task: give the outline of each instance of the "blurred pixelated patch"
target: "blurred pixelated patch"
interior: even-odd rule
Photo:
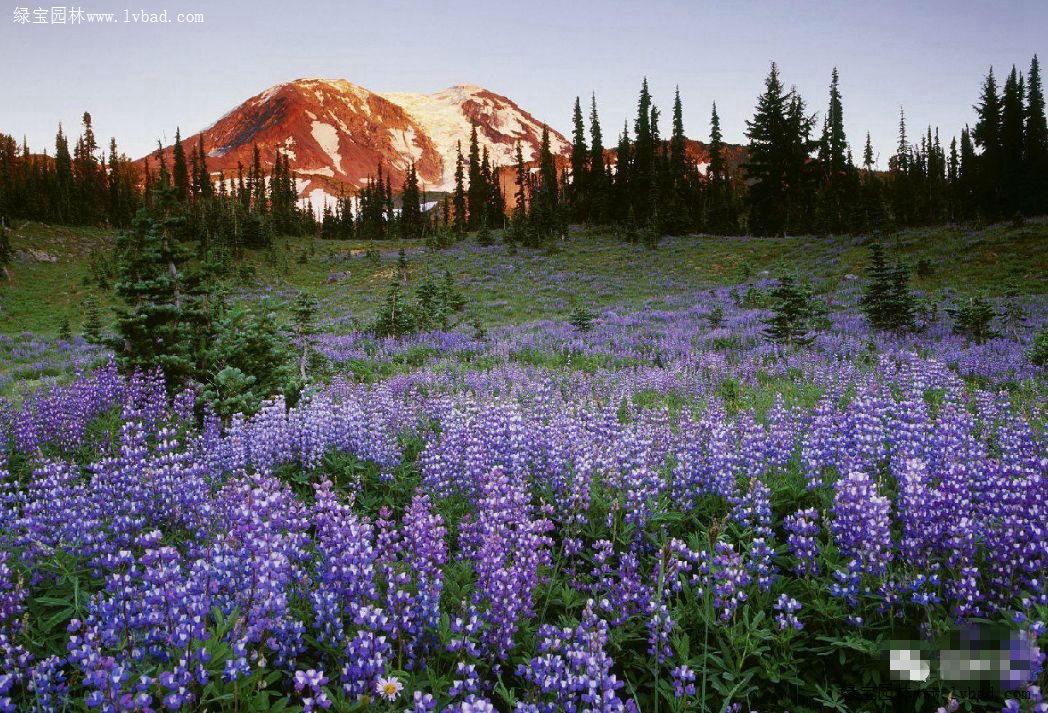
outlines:
[[[943,682],[956,683],[968,683],[1005,690],[1015,690],[1034,680],[1042,668],[1045,658],[1028,632],[989,624],[967,624],[933,639],[894,639],[888,642],[882,655],[892,680],[919,684],[925,682],[934,674]]]

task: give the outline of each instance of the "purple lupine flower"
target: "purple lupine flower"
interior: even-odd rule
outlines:
[[[875,485],[865,473],[853,471],[835,483],[834,517],[831,523],[831,530],[838,548],[845,557],[858,559],[866,573],[876,576],[883,574],[892,558],[892,547],[889,518],[890,504],[888,498],[879,495]]]
[[[696,674],[691,668],[685,665],[681,665],[674,668],[671,672],[674,690],[674,694],[677,698],[695,695],[697,691],[695,686]]]
[[[468,608],[479,616],[486,628],[481,637],[481,644],[498,659],[505,659],[514,644],[514,638],[521,618],[532,614],[533,601],[532,594],[539,581],[539,570],[549,564],[551,539],[545,534],[552,526],[548,519],[534,517],[524,483],[511,477],[503,468],[494,468],[476,484],[479,494],[476,512],[463,523],[460,540],[463,556],[473,563],[478,579]]]
[[[789,534],[787,540],[789,550],[795,561],[793,568],[795,573],[802,576],[820,574],[821,568],[818,560],[819,546],[816,539],[820,531],[818,524],[818,512],[813,508],[803,509],[786,516],[784,520],[784,527]]]
[[[536,710],[569,710],[596,709],[613,713],[627,710],[617,692],[625,685],[611,672],[614,662],[605,650],[608,637],[608,624],[596,616],[593,600],[589,600],[577,627],[560,629],[547,625],[540,627],[537,636],[537,655],[526,664],[519,665],[516,673],[535,691],[524,690],[521,703],[532,706]]]
[[[774,605],[774,610],[778,613],[775,618],[781,630],[799,630],[803,629],[803,625],[796,616],[796,612],[800,611],[802,605],[796,600],[784,594],[781,594]]]

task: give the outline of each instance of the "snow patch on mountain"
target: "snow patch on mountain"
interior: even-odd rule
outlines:
[[[453,179],[454,162],[460,141],[465,137],[467,141],[472,127],[462,110],[460,101],[446,91],[433,94],[399,93],[387,93],[382,96],[405,110],[413,120],[423,128],[437,152],[444,159],[440,182],[443,186]],[[463,146],[463,153],[469,147]]]
[[[330,207],[333,211],[339,200],[321,188],[315,188],[305,196],[299,199],[299,205],[304,208],[308,205],[311,205],[316,217],[320,218],[323,214],[325,206]]]
[[[333,125],[318,121],[313,121],[311,125],[311,133],[314,139],[320,147],[332,161],[336,171],[342,172],[342,159],[339,150],[339,133]]]
[[[411,163],[420,160],[423,154],[423,150],[418,144],[416,131],[411,126],[406,129],[398,132],[393,135],[393,142],[394,148],[398,151],[401,160],[393,163],[396,167],[405,169],[409,167]]]
[[[288,136],[278,149],[292,161],[297,161],[297,155],[293,147],[295,143],[294,137]]]
[[[534,139],[542,134],[542,124],[529,118],[510,102],[476,85],[461,84],[430,94],[395,92],[381,94],[384,98],[400,106],[424,130],[443,159],[441,187],[447,188],[451,185],[459,141],[465,154],[472,126],[470,117],[465,110],[467,104],[479,115],[478,138],[481,147],[487,147],[492,163],[497,166],[508,166],[514,162],[516,141],[521,140],[523,158],[527,161],[537,160],[537,148]],[[551,136],[551,147],[554,153],[565,153],[570,146],[554,132]],[[485,126],[501,135],[496,142],[487,136]]]

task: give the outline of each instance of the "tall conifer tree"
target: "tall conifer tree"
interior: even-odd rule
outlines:
[[[646,219],[651,209],[652,188],[655,166],[655,140],[653,136],[651,123],[652,113],[652,99],[649,91],[647,79],[644,77],[637,105],[637,114],[634,124],[634,141],[630,166],[629,188],[631,196],[630,203],[639,219]]]
[[[187,201],[190,194],[190,181],[188,168],[185,154],[180,135],[180,129],[176,126],[176,131],[173,149],[173,176],[174,185],[178,199],[183,202]]]
[[[573,122],[571,164],[571,173],[568,197],[571,206],[573,217],[578,220],[582,220],[586,218],[588,211],[586,203],[587,193],[587,172],[588,150],[587,146],[584,121],[579,97],[576,97],[573,110]]]
[[[422,238],[425,223],[421,208],[419,185],[416,167],[413,161],[406,176],[401,198],[402,202],[400,222],[401,235],[406,238]]]
[[[453,196],[454,222],[454,227],[457,232],[462,233],[467,229],[466,200],[466,193],[464,184],[465,178],[465,174],[464,163],[461,148],[461,142],[458,142],[457,147],[455,175],[455,183]]]
[[[591,97],[589,178],[587,184],[587,205],[589,213],[589,220],[598,224],[606,222],[608,218],[607,205],[609,186],[607,167],[605,161],[603,139],[594,93]]]
[[[1024,143],[1023,153],[1025,166],[1025,191],[1024,209],[1029,213],[1048,212],[1048,124],[1045,113],[1045,101],[1038,58],[1035,54],[1031,61],[1027,84],[1027,96],[1025,110]]]
[[[975,107],[978,117],[976,124],[972,131],[972,137],[976,145],[983,150],[978,159],[978,191],[982,208],[987,217],[996,217],[999,213],[1003,162],[1002,157],[1001,126],[1002,104],[992,66],[984,82],[979,104]]]
[[[1023,186],[1025,170],[1024,160],[1025,90],[1024,80],[1013,65],[1004,85],[1001,110],[1001,157],[1002,163],[1001,210],[1006,215],[1011,215],[1022,208],[1023,199]]]

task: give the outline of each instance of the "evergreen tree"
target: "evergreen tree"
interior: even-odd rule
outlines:
[[[738,229],[738,217],[735,207],[732,187],[724,157],[724,145],[716,103],[712,105],[710,128],[710,139],[708,147],[709,159],[706,174],[706,201],[705,216],[707,229],[716,234],[734,234]]]
[[[106,200],[105,177],[98,156],[99,148],[93,132],[91,115],[87,112],[83,113],[83,133],[75,146],[72,164],[74,187],[74,206],[72,212],[76,221],[82,224],[96,224],[104,218]]]
[[[376,337],[397,337],[414,332],[417,327],[417,317],[413,306],[403,292],[400,282],[394,279],[389,288],[384,306],[375,322],[371,325],[370,330]]]
[[[574,105],[571,162],[571,179],[568,185],[568,194],[567,199],[571,207],[573,217],[577,220],[584,220],[588,217],[589,211],[587,204],[588,190],[587,184],[589,155],[586,141],[585,128],[579,97],[576,97]]]
[[[476,123],[472,123],[471,129],[468,159],[468,227],[472,230],[476,230],[482,225],[487,224],[487,212],[488,202],[487,187],[483,169]]]
[[[947,310],[954,321],[952,329],[954,334],[966,337],[975,343],[980,344],[998,336],[993,327],[993,322],[997,315],[996,311],[988,300],[980,295],[963,301],[959,305],[952,307]]]
[[[1025,112],[1024,143],[1023,153],[1025,165],[1025,199],[1023,204],[1027,213],[1048,212],[1048,124],[1045,113],[1045,102],[1038,58],[1035,54],[1030,64]]]
[[[870,135],[867,131],[863,157],[863,168],[868,172],[872,171],[874,167],[875,157]]]
[[[84,306],[84,319],[82,327],[82,336],[85,341],[91,344],[104,344],[103,333],[102,313],[97,298],[92,294],[85,297]]]
[[[250,190],[249,205],[251,210],[260,215],[266,213],[268,208],[267,203],[266,178],[261,159],[260,149],[256,143],[253,147],[253,159],[249,177]]]
[[[304,383],[308,378],[308,369],[313,338],[317,332],[316,318],[319,307],[319,302],[313,295],[305,291],[301,291],[297,296],[292,308],[294,331],[301,354],[299,361],[299,377]]]
[[[753,119],[747,122],[748,154],[745,170],[750,182],[750,231],[759,235],[783,234],[787,230],[802,230],[806,227],[811,200],[811,170],[809,164],[812,142],[810,138],[812,119],[806,115],[804,103],[795,91],[786,92],[780,79],[777,65],[773,62],[762,94],[759,98]]]
[[[409,264],[407,258],[406,250],[402,247],[398,251],[397,267],[398,275],[398,279],[404,282],[407,282],[409,278]]]
[[[587,192],[586,204],[588,212],[588,218],[591,222],[599,224],[606,222],[608,218],[607,200],[610,189],[608,171],[606,164],[602,133],[594,93],[591,97],[590,128],[590,141],[589,176],[586,184]]]
[[[54,212],[57,222],[68,223],[73,221],[76,217],[73,213],[73,194],[74,190],[71,154],[68,147],[68,141],[64,134],[60,123],[55,141],[55,157]]]
[[[454,194],[453,192],[454,226],[455,230],[461,234],[467,229],[466,200],[466,193],[464,184],[465,178],[464,164],[461,149],[461,141],[457,146]]]
[[[109,159],[107,171],[107,201],[106,214],[109,222],[117,226],[124,227],[130,226],[139,201],[138,190],[135,184],[136,177],[130,161],[119,153],[115,137],[110,141]]]
[[[1024,80],[1013,65],[1004,85],[1001,106],[1001,213],[1010,216],[1021,210],[1024,196],[1023,186],[1026,170],[1024,159],[1025,97],[1025,87]]]
[[[839,75],[836,67],[832,70],[829,105],[825,119],[822,144],[825,148],[823,157],[825,173],[835,176],[843,174],[847,168],[847,151],[848,147],[843,124],[843,112],[842,101],[839,86]]]
[[[971,217],[973,210],[972,204],[976,197],[977,181],[977,159],[969,128],[966,126],[961,133],[960,149],[958,167],[957,190],[957,199],[960,212],[963,217]]]
[[[682,104],[678,87],[675,92],[672,116],[672,125],[665,170],[662,216],[666,226],[671,233],[680,234],[690,230],[694,224],[691,208],[695,205],[693,190],[694,184],[694,167],[690,165],[686,153],[686,138],[684,133]]]
[[[1001,127],[1002,103],[992,66],[984,82],[980,102],[976,107],[978,118],[972,133],[972,137],[976,145],[983,150],[978,159],[978,184],[977,189],[983,210],[987,217],[996,217],[999,213],[1001,202],[1002,152]]]
[[[507,241],[512,244],[525,242],[526,234],[528,174],[523,157],[521,143],[517,141],[515,153],[514,185],[515,183],[514,204],[509,231],[507,233]]]
[[[621,222],[630,213],[637,215],[631,200],[632,188],[632,149],[628,131],[628,124],[624,123],[622,134],[620,135],[616,150],[612,197],[612,202],[615,212],[613,217]]]
[[[849,158],[848,147],[843,124],[843,108],[839,85],[838,70],[834,68],[831,77],[829,105],[824,120],[818,155],[822,178],[818,196],[818,226],[822,232],[840,232],[852,227],[853,208],[857,202],[860,186]]]
[[[633,208],[638,219],[645,220],[653,207],[651,203],[655,168],[655,140],[651,126],[652,110],[652,101],[646,78],[644,78],[638,100],[637,116],[634,122],[634,132],[635,136],[630,164],[629,190],[631,199],[630,204]]]
[[[387,171],[383,192],[383,210],[387,236],[392,234],[396,221],[396,214],[394,204],[391,175]]]
[[[207,155],[204,148],[204,144],[203,133],[198,134],[197,152],[198,158],[196,182],[197,183],[200,196],[204,198],[209,198],[213,196],[214,192],[214,187],[212,183],[211,176],[207,164]]]
[[[883,247],[878,242],[871,246],[871,261],[867,271],[867,280],[860,302],[860,306],[874,328],[884,330],[896,330],[910,328],[914,323],[916,302],[908,287],[909,275],[908,271],[900,262],[893,265],[888,263]]]
[[[6,223],[6,218],[0,214],[0,270],[10,281],[10,275],[8,271],[8,266],[13,258],[13,250],[10,239],[10,230]]]
[[[891,182],[890,186],[891,192],[890,199],[894,220],[900,225],[906,225],[914,223],[916,210],[914,197],[915,193],[913,185],[913,158],[907,132],[905,112],[900,106],[898,139],[896,153],[889,159],[889,174]]]
[[[558,182],[556,166],[550,145],[549,129],[544,125],[541,141],[539,159],[538,182],[532,198],[531,211],[529,217],[529,228],[534,232],[536,239],[529,242],[537,243],[561,231]]]
[[[811,161],[811,155],[817,148],[817,142],[812,140],[811,135],[814,125],[814,117],[808,114],[804,100],[795,88],[791,90],[786,118],[785,151],[785,163],[786,229],[795,233],[805,232],[811,228],[815,201],[817,175],[817,164]]]
[[[569,317],[569,323],[577,332],[584,333],[591,331],[596,317],[585,305],[577,304],[573,309]]]
[[[772,314],[765,322],[764,334],[766,338],[784,345],[789,346],[809,343],[814,338],[812,334],[812,323],[815,311],[812,297],[808,289],[798,285],[795,279],[787,274],[780,277],[777,284],[770,293]]]
[[[408,171],[402,191],[402,204],[400,220],[401,235],[406,238],[419,238],[423,237],[425,222],[420,203],[419,185],[415,163],[412,162]]]
[[[1026,354],[1031,363],[1042,368],[1048,368],[1048,328],[1042,328],[1034,337],[1030,348]]]
[[[960,172],[960,156],[955,136],[950,142],[947,169],[947,182],[949,189],[948,198],[949,208],[948,212],[950,220],[955,220],[960,216],[961,210],[961,206],[958,199],[959,178]]]
[[[289,330],[275,310],[275,305],[264,300],[252,306],[238,305],[223,313],[216,322],[213,343],[209,345],[205,366],[206,380],[202,396],[220,416],[227,417],[238,412],[250,417],[258,408],[263,400],[279,393],[293,406],[301,386],[295,376],[296,350],[287,337]]]
[[[174,185],[178,199],[183,202],[188,200],[190,193],[190,181],[188,168],[185,154],[180,135],[180,129],[176,127],[176,131],[173,149],[173,177]]]
[[[488,201],[486,210],[487,222],[487,227],[494,228],[504,227],[506,207],[502,191],[498,167],[494,167],[490,161],[487,148],[485,146],[482,161],[482,177],[485,184]]]
[[[787,112],[789,97],[780,80],[777,65],[773,62],[768,76],[765,81],[765,91],[759,98],[753,119],[747,122],[748,156],[744,168],[748,178],[752,183],[750,190],[750,230],[761,235],[783,233],[786,228],[787,217],[786,202],[786,172]]]
[[[172,384],[182,383],[200,373],[201,353],[209,347],[212,335],[207,328],[209,324],[208,306],[211,288],[208,273],[189,270],[189,253],[176,237],[185,219],[177,208],[177,189],[168,186],[164,170],[152,212],[140,209],[132,229],[118,240],[118,278],[114,289],[123,304],[117,309],[116,335],[111,344],[124,370],[148,370],[160,368]]]

